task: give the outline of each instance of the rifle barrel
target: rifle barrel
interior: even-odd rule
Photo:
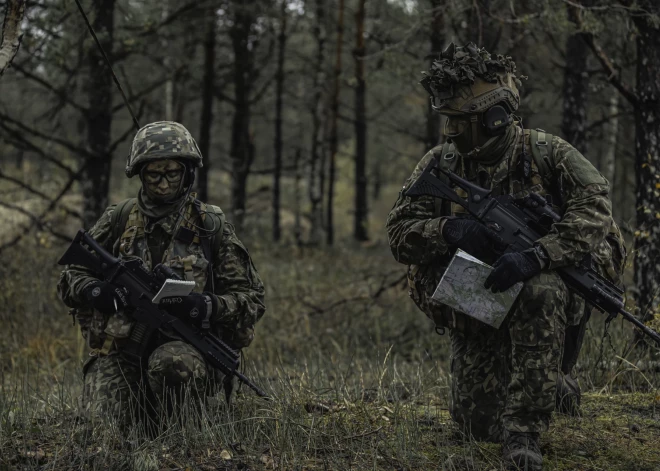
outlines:
[[[652,339],[660,346],[660,335],[655,331],[647,326],[641,321],[631,313],[622,308],[621,307],[618,311],[625,319],[632,323],[638,328],[645,334]]]

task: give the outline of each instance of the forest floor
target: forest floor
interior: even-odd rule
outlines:
[[[267,313],[257,327],[257,338],[247,351],[245,373],[274,398],[264,402],[243,387],[231,408],[218,397],[211,398],[200,411],[190,409],[181,420],[162,419],[160,430],[148,437],[139,426],[126,433],[106,424],[87,422],[77,414],[81,385],[81,366],[87,355],[85,344],[54,291],[60,269],[55,262],[66,246],[42,234],[30,235],[0,257],[0,470],[244,470],[276,469],[281,470],[501,470],[499,445],[473,441],[455,426],[448,415],[449,365],[448,338],[436,335],[430,322],[408,299],[403,267],[394,262],[384,241],[383,216],[390,203],[383,203],[373,225],[374,241],[359,245],[340,232],[335,248],[298,248],[285,244],[273,245],[265,240],[269,218],[244,237],[267,289]],[[612,322],[608,337],[603,337],[603,315],[593,315],[578,370],[584,394],[581,417],[555,416],[549,432],[542,437],[545,470],[660,470],[660,376],[650,365],[650,353],[631,347],[632,331],[619,320]]]

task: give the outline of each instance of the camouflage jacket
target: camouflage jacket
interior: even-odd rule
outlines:
[[[211,318],[213,329],[224,338],[234,340],[237,347],[247,346],[253,337],[253,326],[262,316],[265,310],[264,301],[264,287],[246,248],[236,235],[233,226],[227,223],[222,232],[213,237],[221,237],[220,243],[214,243],[212,247],[218,247],[213,262],[214,292],[218,297],[218,310]],[[88,232],[109,251],[120,257],[139,257],[149,269],[156,265],[151,259],[155,247],[159,248],[154,252],[162,255],[161,262],[169,267],[183,279],[192,279],[196,283],[194,291],[202,292],[207,284],[208,264],[198,238],[188,245],[172,237],[177,217],[176,213],[152,222],[139,211],[137,204],[132,209],[125,228],[120,229],[121,237],[114,240],[111,220],[116,204],[106,209],[101,217]],[[107,318],[97,311],[87,308],[83,296],[83,290],[91,282],[97,279],[94,274],[79,266],[66,266],[62,273],[57,287],[59,296],[65,304],[72,308],[90,347],[99,348],[108,332],[113,329],[112,335],[121,337],[125,323],[121,313]],[[192,212],[192,198],[187,204]],[[222,214],[217,207],[214,212]]]
[[[595,262],[606,276],[617,282],[625,259],[625,250],[619,229],[612,218],[611,203],[608,197],[609,183],[575,148],[559,137],[553,135],[552,150],[555,167],[550,179],[542,177],[534,161],[530,178],[522,182],[516,170],[523,140],[530,150],[529,130],[518,130],[517,138],[499,163],[489,166],[457,157],[455,172],[474,183],[493,190],[493,195],[510,194],[519,199],[532,191],[543,195],[550,193],[563,216],[561,221],[553,225],[552,230],[538,241],[549,255],[548,270],[579,262],[585,254],[592,254]],[[391,251],[398,262],[409,265],[410,294],[421,309],[438,323],[441,318],[452,317],[449,327],[457,322],[454,312],[449,315],[446,308],[430,305],[427,301],[452,255],[440,232],[442,217],[463,212],[462,207],[451,203],[451,210],[439,210],[440,206],[433,197],[406,198],[402,193],[417,177],[434,156],[430,151],[421,160],[405,184],[386,222]],[[575,300],[580,306],[575,306],[575,318],[568,321],[575,323],[583,302]],[[467,196],[459,188],[457,193]],[[440,147],[432,150],[439,153]]]

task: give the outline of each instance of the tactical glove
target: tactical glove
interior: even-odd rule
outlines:
[[[123,289],[105,281],[94,281],[84,287],[83,296],[93,308],[104,314],[114,314],[118,309],[127,307],[126,293]]]
[[[541,262],[536,253],[537,248],[531,248],[520,252],[503,254],[495,263],[493,269],[487,278],[484,285],[486,289],[490,288],[492,292],[496,293],[505,291],[518,282],[525,281],[540,273],[543,267]]]
[[[165,298],[160,302],[159,307],[189,324],[200,328],[207,329],[210,327],[210,317],[217,311],[218,303],[218,299],[216,295],[208,292],[202,293],[193,293],[184,297],[175,297]]]
[[[460,249],[482,260],[493,259],[493,254],[504,252],[506,245],[503,240],[497,233],[471,218],[462,218],[448,217],[444,222],[442,229],[442,235],[444,239],[451,247]]]

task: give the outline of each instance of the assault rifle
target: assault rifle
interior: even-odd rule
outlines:
[[[514,199],[511,195],[491,196],[492,191],[477,186],[449,171],[438,168],[437,170],[447,177],[448,181],[467,192],[467,200],[458,195],[451,185],[432,172],[436,168],[435,159],[432,159],[415,182],[403,193],[410,197],[427,195],[451,201],[461,206],[475,219],[498,233],[507,246],[506,252],[518,252],[532,247],[535,242],[549,232],[552,224],[561,220],[561,216],[554,212],[544,197],[535,193],[530,193],[528,197],[521,199]],[[620,314],[626,320],[633,324],[660,346],[660,334],[647,326],[624,308],[623,290],[600,275],[593,269],[590,257],[586,256],[584,260],[574,266],[561,267],[557,271],[567,286],[596,308],[608,315],[607,323]]]
[[[130,360],[141,363],[145,357],[149,342],[153,334],[161,328],[168,328],[199,351],[208,363],[228,377],[235,377],[249,387],[261,398],[268,395],[237,370],[239,363],[239,353],[224,342],[209,332],[199,330],[185,323],[178,318],[160,309],[152,300],[167,278],[181,279],[170,268],[160,264],[154,268],[153,273],[149,272],[140,259],[136,258],[128,260],[118,259],[108,252],[92,237],[81,228],[72,243],[59,261],[60,265],[80,265],[96,273],[108,282],[120,288],[119,292],[123,293],[125,298],[120,301],[131,308],[130,313],[136,322],[131,334],[120,351]]]

